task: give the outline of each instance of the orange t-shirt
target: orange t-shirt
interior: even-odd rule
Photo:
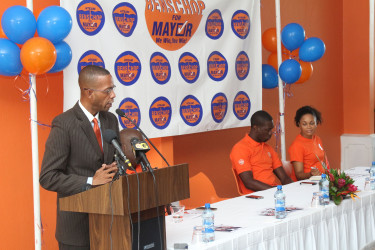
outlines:
[[[273,149],[272,147],[265,143],[260,143],[253,140],[249,135],[245,135],[245,137],[236,144],[233,147],[230,155],[232,166],[239,181],[239,185],[242,193],[250,193],[255,192],[251,190],[246,188],[241,179],[238,175],[243,172],[248,171],[253,171],[253,178],[266,184],[273,186],[280,185],[281,183],[277,176],[274,174],[273,170],[277,168],[282,166],[282,164],[278,157],[277,153]]]
[[[316,167],[320,172],[324,173],[325,171],[321,163],[322,162],[326,163],[328,169],[329,167],[329,163],[325,156],[325,153],[321,139],[318,136],[314,135],[312,139],[306,138],[299,134],[293,142],[289,149],[290,160],[291,162],[295,161],[302,162],[304,167],[304,173],[309,173],[312,167]],[[292,178],[295,182],[297,179],[295,175],[294,168],[292,170]]]

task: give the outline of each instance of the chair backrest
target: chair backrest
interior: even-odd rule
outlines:
[[[234,176],[236,182],[237,190],[239,194],[240,195],[244,195],[244,193],[242,193],[239,183],[241,180],[238,178],[240,178],[237,174],[235,170],[232,168],[231,167],[232,171],[232,172]]]
[[[282,164],[285,171],[288,176],[291,177],[292,171],[293,166],[292,165],[290,161],[282,161]]]
[[[199,172],[198,174],[190,178],[189,182],[190,188],[190,197],[191,198],[180,201],[181,204],[185,205],[186,209],[190,209],[195,208],[200,206],[204,206],[205,203],[213,203],[226,199],[222,198],[218,197],[218,196],[212,183],[208,177],[202,172]]]

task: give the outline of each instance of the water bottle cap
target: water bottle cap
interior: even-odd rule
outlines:
[[[210,203],[206,203],[205,206],[206,210],[208,208],[210,208]]]
[[[277,188],[277,190],[282,190],[282,185],[278,185]]]
[[[322,173],[321,178],[326,178],[326,174],[323,174]]]
[[[372,161],[372,166],[374,166],[375,165],[375,161]]]

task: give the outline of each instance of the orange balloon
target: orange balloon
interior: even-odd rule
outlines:
[[[277,73],[278,71],[278,64],[277,53],[271,53],[268,58],[267,63],[276,69]]]
[[[262,36],[262,43],[265,49],[271,52],[276,52],[277,50],[277,41],[276,32],[276,28],[270,28],[265,31],[264,32]]]
[[[313,72],[313,67],[312,63],[308,62],[305,62],[301,60],[299,60],[300,66],[301,64],[302,71],[301,76],[297,82],[294,83],[299,84],[304,82],[308,80],[311,76]]]
[[[57,57],[56,50],[53,44],[47,39],[40,37],[34,37],[25,42],[21,49],[20,58],[23,65],[26,70],[32,74],[39,75],[48,72],[54,65]]]

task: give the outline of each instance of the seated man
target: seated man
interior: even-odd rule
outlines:
[[[248,134],[233,147],[230,156],[233,169],[238,178],[240,190],[244,194],[251,193],[255,191],[265,190],[278,185],[291,183],[292,181],[283,169],[282,164],[272,147],[265,143],[267,141],[271,138],[274,126],[272,117],[266,111],[256,111],[251,118],[251,125],[249,134]]]

